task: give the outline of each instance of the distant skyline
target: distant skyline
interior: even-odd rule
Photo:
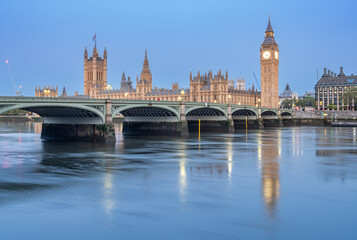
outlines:
[[[324,66],[335,72],[339,72],[339,67],[343,65],[345,74],[357,73],[356,57],[357,51],[355,44],[357,37],[356,27],[357,19],[355,12],[357,4],[354,0],[330,1],[256,1],[212,1],[144,1],[134,0],[126,2],[118,1],[46,1],[9,1],[2,3],[0,10],[1,29],[0,40],[0,77],[2,85],[0,95],[13,96],[15,92],[5,61],[7,60],[17,86],[22,85],[23,96],[34,96],[36,86],[50,85],[59,87],[59,93],[65,85],[68,93],[73,95],[75,91],[83,94],[83,56],[86,45],[90,56],[94,45],[92,38],[96,31],[97,41],[97,48],[101,57],[105,46],[108,52],[108,81],[115,89],[120,87],[120,81],[123,72],[134,80],[141,71],[146,48],[153,78],[153,86],[171,88],[172,83],[176,82],[182,87],[189,87],[189,73],[196,75],[198,70],[203,73],[212,69],[215,74],[220,67],[223,72],[228,71],[230,79],[245,78],[247,87],[256,84],[253,76],[254,72],[260,82],[260,70],[259,51],[270,15],[275,37],[280,49],[279,82],[279,92],[283,91],[287,83],[301,96],[306,91],[312,91],[317,80],[317,69],[321,78]]]

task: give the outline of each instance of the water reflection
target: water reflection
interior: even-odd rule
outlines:
[[[113,175],[112,170],[110,165],[110,161],[105,161],[105,174],[104,172],[102,183],[103,183],[102,190],[102,200],[101,202],[104,209],[106,213],[110,216],[111,216],[113,211],[116,207],[116,201],[114,193],[114,186]]]
[[[59,226],[74,227],[76,231],[61,232],[64,238],[72,239],[74,232],[86,239],[103,237],[109,239],[119,235],[126,239],[161,238],[210,239],[235,239],[239,235],[251,239],[273,239],[304,238],[300,230],[308,228],[312,239],[319,239],[321,233],[337,239],[347,231],[354,237],[355,202],[357,181],[356,129],[336,129],[317,127],[250,130],[248,134],[202,134],[200,143],[196,136],[185,138],[158,136],[123,137],[119,128],[115,147],[89,143],[42,143],[36,129],[40,124],[27,124],[0,125],[0,220],[4,223],[0,227],[1,235],[10,236],[14,239],[25,239],[24,233],[33,231],[44,234],[36,239],[47,239],[49,231],[55,232]],[[305,212],[310,206],[315,206],[307,219]],[[85,226],[79,228],[75,225],[84,219]],[[8,226],[14,226],[10,231]]]
[[[262,193],[266,210],[267,215],[270,217],[275,217],[276,213],[277,206],[280,195],[280,189],[279,166],[279,158],[281,154],[281,129],[277,129],[277,130],[266,133],[258,132],[257,142],[258,144],[258,160],[261,165]]]
[[[183,203],[184,202],[186,201],[187,183],[186,165],[187,159],[186,145],[185,142],[180,142],[179,145],[178,153],[179,159],[179,187],[178,185],[179,191],[180,199]]]

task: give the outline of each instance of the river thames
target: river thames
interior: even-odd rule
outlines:
[[[41,123],[0,123],[0,239],[357,239],[356,221],[357,217],[357,128],[301,127],[271,128],[245,131],[232,134],[202,134],[200,140],[195,133],[187,138],[163,136],[123,136],[117,124],[117,143],[113,145],[86,143],[47,143],[40,140]]]

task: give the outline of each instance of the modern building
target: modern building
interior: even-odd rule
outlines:
[[[277,44],[274,38],[274,32],[271,26],[270,19],[269,17],[268,25],[265,34],[265,38],[261,46],[260,52],[261,72],[261,105],[264,107],[270,107],[275,108],[279,107],[279,88],[278,90],[279,82],[279,74],[278,70],[279,62],[279,49]]]
[[[298,95],[297,93],[292,91],[290,88],[289,84],[287,84],[285,90],[281,93],[279,97],[280,101],[281,102],[287,99],[298,99]]]
[[[324,68],[324,73],[320,79],[315,86],[315,93],[316,105],[318,110],[326,110],[329,106],[333,105],[338,110],[343,109],[346,104],[343,100],[343,95],[348,92],[352,88],[357,87],[357,76],[351,74],[350,76],[346,76],[343,71],[343,67],[340,67],[340,72],[338,75],[330,70],[327,71],[327,68]],[[354,100],[352,97],[352,106],[355,106]]]

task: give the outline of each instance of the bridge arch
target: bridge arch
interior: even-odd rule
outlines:
[[[258,117],[258,113],[253,109],[248,109],[244,108],[246,109],[236,109],[232,111],[232,118],[235,119],[245,119],[247,117],[251,119],[256,119]]]
[[[124,116],[124,121],[127,122],[179,122],[180,118],[180,114],[173,108],[167,106],[147,105],[125,105],[117,108],[111,113],[113,117],[119,113]]]
[[[227,120],[227,113],[221,108],[213,106],[208,107],[204,107],[198,106],[196,107],[191,108],[187,110],[186,111],[186,120],[190,121],[191,120],[196,120],[200,119],[203,120],[216,121]]]
[[[93,106],[88,105],[55,103],[20,103],[22,104],[6,105],[0,108],[0,114],[11,110],[20,109],[35,113],[42,117],[44,123],[67,124],[101,124],[105,123],[105,118],[104,113],[97,109]],[[103,110],[104,112],[104,105]]]
[[[291,112],[288,112],[284,111],[286,112],[281,112],[281,117],[284,118],[292,118],[292,116],[293,116]]]
[[[265,110],[267,111],[264,111],[260,114],[263,116],[277,116],[277,113],[275,111],[269,110]]]

